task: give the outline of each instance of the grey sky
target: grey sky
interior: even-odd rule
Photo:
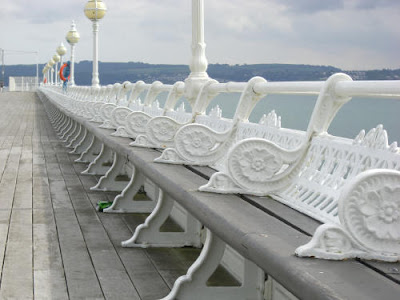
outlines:
[[[259,63],[292,63],[326,65],[331,65],[345,69],[400,68],[400,27],[398,23],[400,15],[400,1],[395,0],[205,0],[207,58],[210,63],[246,64]],[[107,14],[100,24],[99,44],[101,61],[141,61],[150,63],[187,64],[190,59],[191,27],[191,0],[104,0],[108,7]],[[92,60],[92,41],[91,24],[82,13],[86,0],[37,0],[1,0],[0,21],[0,48],[17,50],[39,50],[39,63],[47,62],[55,52],[56,47],[62,42],[70,49],[64,39],[73,18],[76,22],[77,28],[81,35],[81,40],[76,47],[76,60]],[[35,63],[35,55],[6,55],[6,64]]]

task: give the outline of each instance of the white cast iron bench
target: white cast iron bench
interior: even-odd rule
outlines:
[[[200,257],[184,277],[178,279],[170,295],[164,299],[175,299],[179,294],[179,299],[193,299],[193,295],[198,295],[198,299],[245,299],[262,299],[264,274],[258,267],[265,271],[298,297],[304,299],[339,299],[349,297],[353,299],[374,299],[382,296],[383,289],[388,300],[398,292],[398,286],[393,283],[393,279],[389,279],[378,272],[371,272],[377,265],[350,261],[333,265],[328,261],[304,260],[293,256],[294,250],[308,241],[312,232],[319,224],[311,219],[276,202],[270,200],[266,203],[261,197],[241,197],[230,195],[216,195],[196,192],[197,187],[205,183],[203,178],[213,170],[206,168],[199,168],[208,171],[192,173],[191,168],[151,163],[160,153],[153,150],[128,148],[129,140],[110,136],[110,130],[102,129],[72,114],[68,116],[80,123],[107,146],[122,155],[126,156],[135,169],[152,180],[159,189],[158,208],[137,231],[136,242],[137,246],[157,246],[156,241],[140,240],[144,237],[158,237],[162,240],[161,234],[156,232],[159,224],[165,216],[160,216],[160,210],[164,213],[169,211],[165,207],[176,201],[192,215],[209,229],[205,246]],[[205,281],[219,263],[224,252],[226,242],[245,257],[245,269],[242,273],[242,286],[238,288],[227,287],[218,289],[205,286]],[[62,115],[71,113],[51,106],[56,104],[49,100],[52,104],[48,104],[50,116],[62,119]],[[360,288],[360,281],[355,279],[363,278],[363,282],[370,282]],[[321,272],[326,272],[330,269],[328,277],[321,276]],[[146,235],[146,231],[153,231],[151,235]],[[379,127],[378,132],[384,132]],[[359,137],[360,145],[363,139]],[[393,269],[399,265],[394,264]]]
[[[360,258],[396,261],[400,259],[400,227],[397,221],[400,210],[397,200],[400,190],[400,152],[396,142],[388,145],[387,133],[381,125],[365,134],[364,130],[353,140],[328,135],[327,131],[338,110],[355,95],[400,98],[400,83],[395,81],[377,82],[352,82],[351,78],[344,74],[334,74],[323,84],[309,124],[307,132],[285,131],[279,128],[269,128],[258,137],[249,137],[249,132],[243,135],[250,112],[259,99],[269,93],[282,93],[284,87],[289,92],[300,88],[294,83],[291,88],[279,83],[263,83],[261,78],[252,78],[243,92],[233,121],[227,130],[220,132],[202,124],[190,124],[179,129],[175,136],[174,147],[165,150],[157,162],[192,165],[207,165],[216,167],[220,171],[212,175],[208,184],[200,187],[201,191],[224,193],[237,193],[271,197],[326,224],[321,227],[308,245],[300,248],[296,251],[296,255],[311,256],[333,259]],[[362,196],[351,198],[353,193],[358,193]],[[380,210],[384,211],[378,216]]]

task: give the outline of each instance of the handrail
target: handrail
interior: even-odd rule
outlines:
[[[358,81],[338,82],[335,87],[335,91],[338,95],[343,96],[351,97],[360,96],[368,97],[375,96],[384,96],[396,98],[400,100],[400,80],[392,80],[390,81]]]

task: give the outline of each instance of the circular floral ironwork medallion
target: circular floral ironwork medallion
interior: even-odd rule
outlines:
[[[343,192],[339,201],[340,214],[339,215],[342,223],[355,240],[363,246],[372,250],[389,253],[400,253],[400,172],[385,170],[375,170],[369,171],[356,178],[354,184]]]

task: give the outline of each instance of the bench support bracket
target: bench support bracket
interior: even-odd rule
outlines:
[[[183,232],[161,232],[160,228],[167,219],[171,212],[175,201],[168,195],[159,189],[158,203],[152,213],[148,216],[144,223],[137,227],[132,238],[126,241],[122,242],[122,246],[127,247],[140,247],[144,248],[151,247],[180,247],[189,246],[200,247],[201,243],[200,239],[201,223],[188,213],[186,215],[186,224]]]
[[[119,195],[117,195],[113,201],[112,205],[108,208],[103,210],[103,212],[110,213],[149,213],[154,210],[155,205],[155,201],[150,199],[142,200],[134,200],[135,195],[138,194],[141,188],[144,187],[145,176],[133,166],[131,178],[128,184]]]
[[[104,176],[101,177],[98,182],[95,186],[90,189],[96,191],[121,191],[127,186],[127,182],[123,180],[118,180],[118,176],[125,175],[125,166],[127,162],[126,156],[114,152],[113,157],[113,163]]]
[[[96,159],[96,158],[99,154],[101,152],[102,144],[99,140],[94,134],[87,149],[82,152],[81,155],[75,162],[80,163],[90,163]]]
[[[241,286],[235,286],[225,287],[227,286],[217,287],[207,286],[207,281],[217,268],[223,256],[226,246],[226,244],[209,230],[207,230],[207,235],[205,245],[198,258],[188,270],[187,274],[180,277],[176,280],[170,293],[161,300],[171,300],[176,299],[187,300],[191,299],[204,300],[212,299],[227,300],[239,299],[256,300],[263,300],[263,294],[265,277],[264,272],[249,260],[245,259],[243,274],[243,281]]]
[[[111,161],[112,157],[112,150],[104,144],[103,145],[102,143],[100,152],[93,162],[90,163],[87,169],[82,172],[82,174],[93,175],[103,175],[111,168],[106,164]]]
[[[84,136],[82,138],[79,142],[79,143],[75,145],[74,149],[69,153],[73,154],[82,154],[85,150],[89,148],[93,139],[93,134],[90,132],[85,128]]]

